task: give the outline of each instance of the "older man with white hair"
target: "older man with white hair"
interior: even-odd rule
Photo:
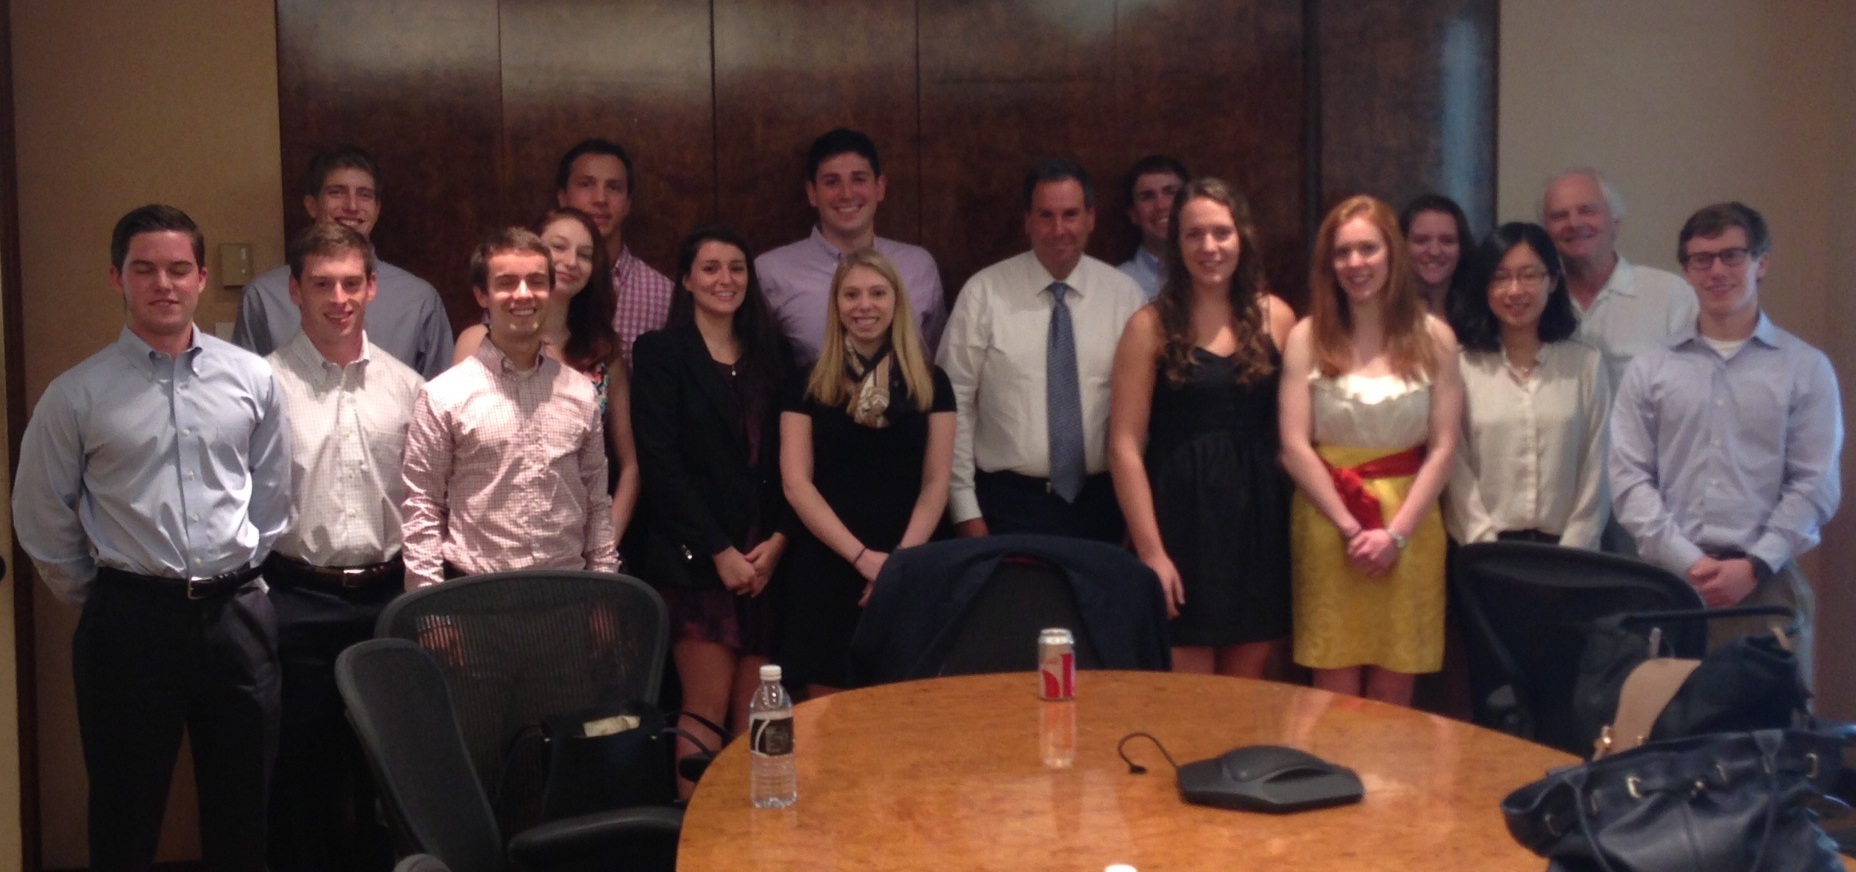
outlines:
[[[1598,348],[1603,356],[1610,385],[1618,384],[1629,361],[1638,354],[1663,346],[1670,337],[1692,329],[1699,312],[1694,295],[1682,278],[1665,271],[1630,263],[1616,251],[1617,236],[1625,217],[1625,202],[1616,188],[1595,168],[1572,168],[1554,175],[1545,186],[1540,211],[1542,222],[1553,239],[1564,264],[1567,287],[1581,321],[1579,337]]]

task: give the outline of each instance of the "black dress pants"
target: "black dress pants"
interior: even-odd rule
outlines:
[[[373,637],[374,622],[385,605],[404,589],[401,575],[350,591],[293,583],[271,574],[271,600],[277,614],[282,687],[279,749],[271,791],[269,856],[272,872],[386,872],[393,864],[389,835],[375,816],[376,789],[358,741],[347,719],[334,679],[334,659],[345,647]]]
[[[234,592],[189,601],[177,586],[99,582],[91,590],[74,637],[74,675],[81,743],[88,772],[90,868],[96,872],[151,869],[183,731],[190,737],[198,796],[203,868],[209,872],[257,872],[264,869],[268,778],[276,746],[279,698],[276,622],[270,601],[261,586],[250,582]]]
[[[1089,475],[1075,502],[1067,502],[1049,490],[1047,480],[1005,472],[975,471],[975,494],[990,534],[1027,533],[1085,538],[1120,545],[1124,536],[1125,526],[1109,475],[1105,473]]]

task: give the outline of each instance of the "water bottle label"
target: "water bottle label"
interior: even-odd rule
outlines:
[[[791,717],[773,719],[756,719],[751,722],[750,748],[755,753],[775,756],[793,754],[793,721]]]

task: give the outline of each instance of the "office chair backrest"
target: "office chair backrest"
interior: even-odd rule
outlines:
[[[892,553],[881,572],[851,640],[849,658],[851,687],[964,673],[1035,669],[1038,631],[1051,627],[1071,628],[1077,642],[1078,665],[1084,668],[1166,670],[1170,665],[1165,602],[1155,574],[1128,551],[1106,543],[1049,535],[1012,534],[934,542]]]
[[[1466,612],[1473,698],[1478,722],[1583,756],[1590,754],[1592,737],[1584,735],[1572,715],[1573,690],[1590,623],[1598,618],[1628,612],[1702,608],[1699,596],[1687,582],[1662,569],[1635,559],[1554,545],[1502,542],[1469,544],[1457,550],[1453,571],[1456,597]],[[1664,638],[1675,656],[1699,656],[1707,640],[1692,629],[1673,628]]]
[[[1081,617],[1070,582],[1061,570],[1040,559],[1010,556],[1002,560],[980,592],[970,601],[964,615],[951,630],[952,636],[940,669],[941,676],[1038,670],[1038,636],[1042,629],[1056,627],[1071,629],[1075,642],[1078,669],[1101,669],[1101,661]]]
[[[455,872],[501,872],[504,847],[500,832],[455,719],[443,672],[429,654],[417,644],[397,639],[375,639],[353,645],[338,656],[335,669],[337,686],[375,776],[395,831],[407,850],[442,857]]]
[[[661,597],[645,583],[629,576],[565,570],[531,570],[469,576],[416,590],[391,602],[377,621],[376,636],[415,640],[432,649],[442,668],[472,762],[505,832],[518,833],[542,822],[541,799],[546,760],[539,742],[511,743],[546,717],[583,710],[599,704],[639,700],[657,703],[668,642],[668,613]]]

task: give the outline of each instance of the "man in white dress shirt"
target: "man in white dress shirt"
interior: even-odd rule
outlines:
[[[1699,311],[1693,292],[1681,277],[1663,270],[1631,264],[1615,248],[1625,213],[1625,201],[1615,187],[1594,168],[1574,168],[1559,173],[1546,184],[1541,205],[1541,217],[1563,261],[1568,290],[1581,321],[1578,337],[1598,348],[1604,357],[1608,384],[1619,385],[1625,367],[1636,354],[1662,347],[1671,337],[1692,329]]]
[[[1631,264],[1615,250],[1625,211],[1622,194],[1595,168],[1572,168],[1553,176],[1544,189],[1540,210],[1542,222],[1553,239],[1563,263],[1568,291],[1580,320],[1577,337],[1600,350],[1608,384],[1617,387],[1632,357],[1664,346],[1671,337],[1692,330],[1700,309],[1686,281],[1667,271]],[[1603,550],[1635,556],[1636,546],[1614,517],[1601,535]]]
[[[950,316],[938,359],[953,384],[959,410],[949,512],[959,534],[1041,533],[1120,541],[1123,523],[1106,470],[1106,435],[1112,360],[1123,326],[1145,300],[1137,283],[1114,267],[1083,253],[1095,220],[1093,188],[1081,167],[1070,160],[1046,159],[1035,165],[1025,180],[1026,230],[1033,249],[980,271],[963,287]]]
[[[419,374],[366,339],[363,317],[378,291],[377,264],[371,242],[351,226],[320,221],[293,238],[288,253],[290,300],[300,313],[300,332],[268,356],[283,395],[292,448],[291,522],[263,567],[278,620],[282,694],[279,754],[271,786],[269,859],[272,870],[385,870],[393,858],[384,831],[373,823],[372,780],[334,684],[334,658],[347,646],[372,637],[378,612],[404,587],[399,507],[405,493],[401,473],[407,427],[423,380]]]

